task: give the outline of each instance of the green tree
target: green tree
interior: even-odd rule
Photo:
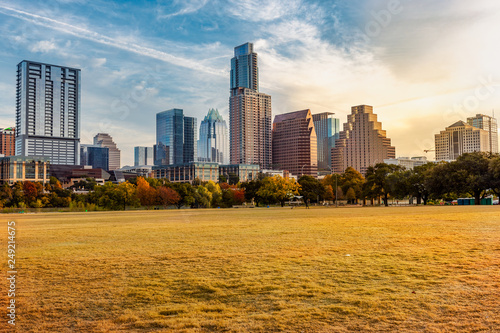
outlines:
[[[295,181],[295,179],[287,179],[277,175],[276,176],[265,178],[262,185],[256,193],[263,198],[265,203],[271,203],[280,202],[281,206],[283,207],[286,200],[290,200],[294,195],[298,195],[301,188],[300,184]]]
[[[346,197],[348,204],[354,204],[356,200],[356,194],[353,188],[351,187],[347,190]]]
[[[370,166],[367,170],[366,175],[365,191],[363,192],[369,197],[382,197],[384,202],[384,206],[388,206],[388,198],[390,194],[393,189],[392,182],[388,182],[388,176],[393,173],[401,169],[400,166],[393,165],[389,165],[385,163],[379,163],[374,166]]]
[[[342,189],[343,193],[347,195],[348,189],[352,188],[355,194],[355,199],[349,203],[355,203],[359,199],[363,198],[363,186],[365,182],[365,179],[362,174],[353,168],[349,166],[342,175],[338,178],[339,184],[338,184]]]
[[[456,192],[465,191],[474,195],[476,205],[480,205],[481,199],[485,197],[486,191],[490,187],[491,183],[488,170],[490,162],[489,153],[475,152],[472,153],[465,153],[458,157],[455,163],[460,174],[463,178],[464,176],[463,183],[464,188],[456,189]]]
[[[498,197],[500,197],[500,156],[496,155],[489,161],[488,169],[490,184],[491,189],[495,194]]]
[[[299,192],[304,198],[304,200],[308,200],[311,202],[318,202],[318,200],[322,200],[325,196],[326,190],[325,186],[317,179],[309,175],[304,175],[299,178],[298,182],[301,187]]]

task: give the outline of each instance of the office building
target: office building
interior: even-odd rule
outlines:
[[[373,166],[379,163],[383,163],[385,159],[395,158],[395,147],[391,146],[391,141],[386,135],[386,131],[382,129],[381,123],[377,121],[377,115],[373,113],[373,106],[362,105],[352,107],[347,123],[345,123],[332,151],[332,168],[335,173],[343,173],[348,167],[352,167],[363,174],[365,174],[369,166]]]
[[[136,146],[138,147],[134,147],[134,166],[138,166],[153,165],[154,163],[154,158],[153,147],[146,147]]]
[[[81,158],[80,165],[89,166],[95,169],[109,170],[109,148],[96,145],[81,144],[81,149],[80,154]]]
[[[79,69],[34,62],[25,60],[18,64],[17,75],[16,110],[16,156],[41,156],[49,158],[51,163],[65,165],[74,165],[79,163],[80,159],[79,153],[80,133],[80,73]]]
[[[247,43],[234,48],[234,56],[231,60],[230,101],[229,112],[230,134],[230,164],[258,164],[262,168],[269,168],[272,158],[271,109],[271,96],[259,92],[259,78],[257,58],[257,54],[253,52],[253,43]]]
[[[272,156],[273,164],[278,166],[279,169],[288,170],[293,176],[309,175],[317,177],[317,141],[313,118],[310,109],[276,115],[273,123],[272,140]]]
[[[201,162],[191,162],[189,163],[163,165],[155,165],[152,169],[152,174],[154,178],[165,179],[171,182],[187,182],[191,183],[196,180],[204,182],[212,180],[210,181],[219,182],[219,163]]]
[[[313,118],[317,139],[318,168],[320,170],[331,170],[331,150],[335,145],[335,141],[339,139],[340,125],[340,120],[334,117],[334,113],[324,112],[325,113],[313,114]]]
[[[449,160],[455,160],[464,153],[479,152],[490,152],[490,141],[489,143],[490,134],[488,131],[469,125],[462,121],[458,121],[439,133],[435,135],[435,151],[436,161]]]
[[[184,116],[182,109],[173,109],[157,113],[156,118],[156,133],[155,158],[154,165],[169,165],[189,163],[197,160],[197,129],[196,118]]]
[[[200,126],[200,133],[198,143],[198,161],[203,162],[214,162],[222,164],[226,164],[229,163],[229,152],[228,129],[226,123],[219,113],[217,109],[210,109],[207,115],[201,123]]]
[[[106,133],[98,133],[94,138],[94,145],[102,147],[107,147],[109,150],[109,169],[105,169],[111,171],[119,169],[121,165],[121,153],[117,146],[110,135]]]
[[[0,154],[2,154],[5,156],[14,156],[15,154],[15,128],[11,127],[3,129],[0,129]]]
[[[45,157],[32,156],[28,157],[18,156],[0,157],[0,183],[3,184],[7,183],[7,184],[11,185],[19,181],[22,182],[26,181],[47,183],[49,180],[49,159]]]
[[[498,146],[498,129],[497,122],[496,118],[481,114],[476,114],[476,116],[467,118],[467,123],[472,126],[482,129],[488,132],[489,140],[489,146],[487,151],[491,153],[499,153]]]

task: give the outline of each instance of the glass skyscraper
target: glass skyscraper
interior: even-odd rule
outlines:
[[[230,95],[229,118],[230,129],[229,133],[230,141],[230,164],[258,164],[262,168],[266,168],[270,167],[272,158],[271,103],[271,96],[259,92],[259,77],[257,61],[257,54],[253,52],[253,43],[247,43],[234,48],[234,56],[231,60]]]
[[[196,118],[190,117],[184,117],[182,109],[170,109],[156,114],[156,133],[155,158],[154,165],[166,165],[188,163],[196,160],[197,156],[197,131]]]
[[[109,147],[102,147],[97,145],[93,145],[81,144],[81,158],[80,165],[89,165],[93,168],[99,168],[105,170],[109,170]]]
[[[40,156],[47,157],[51,164],[76,165],[80,162],[80,79],[80,69],[59,66],[25,60],[18,64],[17,75],[16,110],[16,156]]]
[[[153,159],[154,159],[153,147],[144,147],[136,146],[138,147],[134,147],[134,166],[153,165],[154,161]]]
[[[228,131],[226,123],[219,113],[217,109],[210,109],[207,115],[201,123],[200,126],[200,138],[198,142],[198,161],[205,162],[216,162],[222,164],[229,164],[229,152]]]
[[[318,167],[319,170],[331,170],[331,150],[335,145],[335,141],[339,139],[340,127],[340,120],[334,117],[334,113],[325,112],[312,115],[314,122],[314,126],[316,131],[317,139]]]

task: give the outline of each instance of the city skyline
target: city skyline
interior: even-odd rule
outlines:
[[[386,1],[319,2],[311,1],[273,1],[245,3],[201,0],[196,1],[161,3],[151,5],[109,2],[57,1],[48,4],[23,1],[4,1],[0,6],[1,25],[0,98],[0,127],[15,126],[15,74],[17,64],[24,59],[82,69],[82,121],[81,142],[89,142],[97,132],[109,133],[123,152],[122,165],[133,165],[133,147],[139,145],[150,146],[155,142],[154,131],[155,113],[176,107],[201,120],[208,108],[218,108],[224,119],[228,120],[229,62],[234,46],[250,41],[259,57],[260,89],[273,97],[273,116],[309,107],[313,114],[333,111],[343,124],[352,105],[366,104],[373,105],[399,156],[425,155],[432,159],[434,153],[424,154],[424,150],[433,148],[435,134],[451,124],[479,113],[489,115],[500,103],[500,70],[496,63],[497,45],[494,38],[499,26],[500,4],[484,0],[471,3],[449,0],[434,2]]]

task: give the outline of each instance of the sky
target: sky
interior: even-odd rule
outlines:
[[[251,41],[259,58],[260,91],[271,95],[273,115],[310,108],[313,113],[334,112],[343,127],[352,106],[364,104],[371,105],[396,149],[396,156],[426,156],[432,160],[435,154],[423,152],[434,147],[434,135],[459,120],[479,114],[500,114],[500,2],[496,0],[360,0],[338,1],[272,0],[188,0],[154,1],[54,0],[50,1],[0,0],[0,127],[15,126],[15,84],[17,63],[27,60],[80,68],[82,77],[81,98],[81,143],[90,143],[98,132],[109,133],[122,151],[121,165],[133,165],[133,146],[152,146],[155,142],[155,113],[174,108],[184,109],[184,115],[198,117],[198,126],[210,108],[217,108],[228,123],[230,61],[235,46]]]

